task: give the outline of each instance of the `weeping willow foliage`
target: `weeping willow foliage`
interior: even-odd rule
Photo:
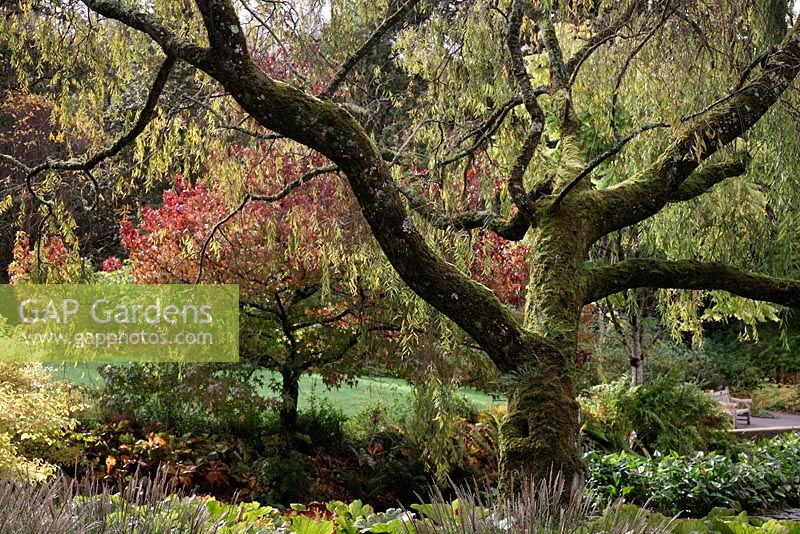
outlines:
[[[650,122],[667,121],[675,127],[654,130],[631,141],[621,153],[599,167],[591,176],[595,188],[608,188],[644,170],[667,145],[680,122],[731,92],[741,71],[781,38],[788,27],[789,3],[773,0],[749,1],[710,0],[675,4],[652,4],[632,21],[622,35],[596,51],[582,67],[573,88],[574,106],[583,124],[578,143],[551,143],[538,151],[525,179],[530,190],[546,177],[562,184],[623,136]],[[695,201],[674,205],[641,225],[639,254],[666,259],[690,258],[723,262],[777,276],[798,275],[797,175],[795,171],[800,146],[796,135],[797,95],[793,90],[737,145],[750,156],[748,173],[727,181]],[[412,122],[419,128],[413,140],[414,155],[433,170],[428,179],[441,185],[443,210],[453,214],[462,208],[456,200],[467,158],[448,163],[464,147],[463,136],[504,101],[516,94],[516,86],[509,78],[504,40],[497,35],[504,29],[503,14],[508,2],[478,2],[460,3],[435,11],[427,22],[401,32],[394,46],[405,70],[425,87],[424,102],[411,112]],[[660,302],[663,314],[676,333],[687,331],[700,335],[703,321],[736,317],[751,325],[778,318],[776,306],[750,301],[721,292],[662,290]],[[527,125],[524,109],[518,105],[494,135],[486,150],[496,165],[494,178],[507,176]],[[562,7],[556,29],[567,59],[593,30],[577,4]],[[526,63],[533,86],[548,84],[548,58],[545,51],[530,50]],[[559,137],[548,96],[540,100],[548,118],[544,137],[555,142]],[[498,200],[490,179],[484,182],[483,201],[488,207]],[[612,19],[621,7],[613,3],[598,3],[595,8]],[[500,191],[500,210],[508,215],[511,207],[506,191]],[[715,160],[734,156],[723,151]]]
[[[371,113],[370,130],[382,148],[403,148],[392,171],[417,192],[437,191],[427,199],[448,215],[467,208],[466,175],[480,157],[492,162],[480,173],[478,206],[509,215],[513,208],[504,184],[530,122],[522,105],[509,108],[500,126],[483,140],[476,132],[489,114],[519,93],[510,75],[504,37],[510,0],[441,1],[425,0],[358,65],[344,91],[349,99]],[[736,84],[739,73],[785,33],[790,3],[779,0],[697,0],[677,3],[643,3],[619,36],[598,48],[582,66],[573,86],[574,107],[584,126],[575,139],[561,139],[550,97],[539,98],[546,115],[545,143],[538,149],[524,179],[529,190],[547,181],[562,186],[590,161],[623,136],[649,122],[666,121],[676,126],[642,134],[590,176],[595,188],[610,187],[643,170],[667,144],[681,120],[726,95]],[[132,125],[164,56],[144,35],[87,11],[80,3],[51,0],[28,0],[17,13],[0,21],[0,37],[23,88],[46,77],[46,90],[56,102],[52,135],[89,138],[92,151],[106,146]],[[798,177],[793,171],[800,147],[796,134],[797,95],[792,91],[739,143],[750,155],[749,173],[727,181],[697,200],[673,206],[641,225],[641,254],[668,259],[688,258],[721,261],[779,276],[799,275],[800,218],[797,212]],[[191,181],[204,179],[213,164],[215,182],[234,202],[244,194],[241,176],[229,150],[231,145],[254,146],[271,142],[208,77],[180,64],[164,90],[156,116],[131,147],[101,169],[102,195],[122,195],[182,176]],[[312,91],[321,89],[342,61],[400,4],[396,0],[268,3],[242,0],[237,7],[255,56],[270,74]],[[332,267],[347,273],[353,286],[366,283],[395,299],[404,331],[403,346],[411,356],[428,332],[436,331],[441,351],[463,352],[462,336],[450,322],[402,287],[368,235],[357,247],[345,241],[342,229],[330,228],[324,252]],[[778,317],[776,307],[714,292],[664,290],[660,300],[664,317],[679,331],[702,332],[702,320],[738,317],[750,323]],[[596,31],[594,17],[612,21],[629,3],[589,0],[540,4],[555,11],[554,25],[567,59]],[[207,44],[200,17],[192,3],[166,0],[133,1],[177,34],[199,44]],[[473,260],[472,235],[434,228],[415,215],[415,222],[426,230],[429,245],[465,272]],[[548,85],[548,55],[536,46],[526,51],[526,65],[534,87]],[[80,176],[50,174],[36,185],[44,195],[63,180],[81,180]],[[528,19],[522,32],[531,37],[537,30]],[[473,145],[481,146],[475,155],[468,154]]]

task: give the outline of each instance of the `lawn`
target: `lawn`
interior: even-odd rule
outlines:
[[[389,408],[396,405],[408,405],[413,396],[412,386],[404,380],[391,378],[360,377],[355,387],[343,386],[337,389],[327,389],[318,375],[302,376],[300,384],[300,409],[307,408],[313,403],[337,407],[348,417],[353,416],[369,406],[373,406],[379,402],[384,406]],[[101,387],[102,380],[97,371],[98,364],[79,364],[69,363],[52,367],[56,377],[90,387]],[[481,410],[489,409],[494,404],[505,403],[505,399],[496,399],[480,391],[465,388],[461,390],[462,395]],[[263,373],[265,378],[277,377],[274,373],[265,370]],[[271,392],[265,387],[262,393],[269,397]]]

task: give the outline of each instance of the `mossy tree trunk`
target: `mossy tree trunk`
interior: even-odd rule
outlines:
[[[570,210],[555,209],[547,205],[539,214],[537,227],[528,233],[532,251],[530,276],[524,320],[525,329],[533,334],[526,354],[521,355],[517,373],[518,381],[510,395],[507,418],[501,432],[501,478],[505,491],[519,484],[522,478],[541,478],[560,472],[569,487],[582,487],[584,478],[579,439],[579,407],[576,400],[574,356],[578,348],[577,330],[586,284],[583,267],[588,255],[588,233],[582,223],[583,217]]]
[[[501,428],[500,443],[500,469],[501,491],[510,493],[526,479],[540,479],[560,473],[565,479],[567,488],[579,489],[583,487],[584,478],[579,437],[579,407],[575,397],[575,386],[574,377],[564,369],[565,355],[558,352],[550,355],[553,361],[544,365],[540,364],[532,372],[526,372],[520,378],[509,398],[507,417]]]

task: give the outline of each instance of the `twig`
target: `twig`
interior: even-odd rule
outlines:
[[[320,175],[337,171],[338,167],[332,165],[314,169],[306,173],[299,178],[289,183],[282,189],[276,193],[271,195],[263,195],[250,193],[246,194],[238,206],[237,206],[213,226],[211,231],[201,247],[199,260],[198,273],[195,280],[195,284],[199,284],[202,278],[206,254],[207,250],[216,234],[220,231],[222,227],[236,215],[244,210],[250,201],[258,201],[273,202],[285,198],[292,191],[315,177]]]
[[[403,19],[408,13],[420,0],[406,0],[406,2],[399,7],[396,12],[387,18],[377,27],[366,41],[352,54],[341,65],[326,88],[322,92],[320,96],[327,98],[331,98],[336,92],[352,69],[369,51],[385,33]]]

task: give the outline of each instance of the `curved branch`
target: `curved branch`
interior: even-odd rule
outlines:
[[[131,129],[108,148],[100,151],[83,162],[71,168],[67,161],[61,166],[54,164],[49,168],[60,170],[90,170],[102,161],[116,155],[126,146],[139,136],[154,117],[156,106],[166,84],[176,60],[175,56],[168,55],[163,62],[151,86],[145,103],[138,116],[136,121]]]
[[[48,216],[53,216],[54,202],[43,197],[35,191],[34,180],[39,174],[48,170],[65,171],[81,171],[88,180],[93,189],[93,202],[87,206],[87,211],[94,209],[99,198],[97,181],[91,172],[100,162],[116,155],[126,146],[138,137],[153,117],[155,108],[173,67],[175,63],[175,56],[168,55],[163,62],[149,91],[147,99],[132,128],[109,147],[100,151],[84,160],[75,159],[65,160],[48,160],[32,168],[9,155],[0,154],[0,161],[11,164],[26,173],[25,182],[26,188],[29,194],[37,203],[46,207],[48,211]]]
[[[786,278],[771,277],[717,262],[702,262],[690,260],[669,261],[645,259],[629,259],[604,267],[587,267],[590,282],[588,294],[585,300],[586,304],[599,300],[607,296],[624,290],[642,287],[699,290],[722,290],[741,297],[768,302],[790,307],[800,307],[800,281]]]
[[[669,204],[691,200],[700,196],[706,192],[715,185],[727,179],[745,174],[747,170],[748,156],[744,156],[737,161],[728,161],[702,166],[686,180],[679,187],[669,200]]]
[[[661,18],[642,39],[627,56],[616,78],[612,91],[612,96],[610,113],[611,117],[611,126],[615,139],[617,136],[617,121],[616,121],[619,92],[623,79],[628,71],[633,60],[644,47],[664,25],[672,14],[676,12],[680,4],[675,5],[672,10],[668,10],[670,3],[666,1]]]
[[[41,172],[49,170],[70,171],[90,171],[104,160],[116,155],[126,146],[138,137],[153,118],[156,105],[165,86],[175,62],[175,56],[167,56],[162,64],[148,93],[148,97],[135,122],[131,129],[114,142],[111,146],[100,151],[84,160],[75,159],[65,160],[49,160],[33,168],[29,168],[7,155],[0,155],[1,160],[16,164],[20,169],[27,170],[30,180]]]
[[[581,67],[588,58],[601,46],[606,43],[611,41],[618,36],[618,32],[627,24],[642,2],[639,0],[633,0],[629,4],[617,19],[613,21],[589,38],[585,45],[576,52],[570,59],[565,62],[564,69],[569,78],[568,84],[570,87],[574,84]]]
[[[562,189],[555,201],[553,206],[560,204],[570,191],[603,162],[619,153],[625,145],[639,135],[643,133],[657,128],[670,127],[668,123],[660,122],[646,125],[623,138],[613,147],[599,155],[591,162]]]
[[[395,13],[388,17],[377,27],[366,41],[342,63],[328,85],[321,94],[322,97],[331,98],[342,84],[349,73],[355,66],[375,45],[390,29],[403,20],[415,5],[419,3],[419,0],[406,0],[396,11]]]
[[[403,184],[396,183],[396,188],[408,199],[410,207],[436,228],[468,231],[481,228],[486,229],[509,241],[519,241],[523,239],[531,224],[519,211],[507,219],[495,212],[487,210],[471,211],[461,213],[453,217],[448,216],[436,208],[433,203]]]
[[[215,223],[206,239],[201,247],[198,266],[198,272],[194,284],[200,283],[203,274],[206,254],[211,242],[224,225],[228,222],[236,215],[244,210],[249,202],[254,201],[258,201],[273,202],[284,198],[295,189],[314,178],[320,175],[336,171],[339,169],[335,166],[327,166],[314,169],[304,174],[299,178],[289,183],[282,189],[276,193],[271,195],[255,194],[246,194],[240,203],[224,217]]]
[[[329,100],[316,98],[295,87],[272,79],[245,53],[233,60],[225,55],[217,55],[215,50],[207,59],[195,65],[223,86],[244,110],[264,127],[320,152],[337,165],[346,176],[373,234],[392,265],[409,288],[451,319],[481,344],[501,371],[507,372],[516,368],[519,355],[524,354],[536,343],[545,343],[522,328],[511,313],[488,288],[472,280],[468,276],[436,254],[415,226],[394,183],[389,169],[376,146],[365,131],[349,113]],[[204,20],[211,19],[217,12],[225,12],[217,20],[224,20],[236,14],[230,0],[198,1],[198,5],[205,14]],[[129,23],[130,11],[126,9],[117,13],[120,22]]]
[[[535,220],[535,208],[532,200],[525,190],[523,181],[524,175],[543,134],[545,121],[544,114],[537,101],[537,96],[529,78],[525,66],[520,43],[520,31],[524,16],[525,0],[514,0],[510,11],[506,43],[510,54],[512,74],[520,87],[524,105],[531,119],[531,126],[513,165],[508,181],[508,190],[516,206],[532,225]]]
[[[675,140],[648,169],[639,175],[609,189],[583,192],[584,201],[592,205],[595,233],[592,237],[596,239],[608,233],[636,223],[657,213],[674,197],[681,186],[700,165],[724,146],[729,144],[748,130],[778,101],[781,95],[793,82],[800,71],[800,17],[780,45],[764,59],[762,71],[749,83],[713,104],[714,108],[698,119],[686,123]]]
[[[485,144],[490,138],[502,125],[511,110],[524,102],[521,94],[509,99],[494,110],[484,122],[461,137],[459,143],[471,137],[475,136],[476,138],[472,145],[458,153],[439,162],[433,167],[434,169],[444,167],[471,155]],[[539,87],[534,89],[534,94],[537,96],[548,94],[549,90],[545,87]]]
[[[83,0],[84,4],[92,10],[105,17],[121,21],[132,28],[146,34],[158,44],[167,55],[176,56],[196,66],[204,63],[208,55],[208,50],[189,42],[178,36],[159,23],[156,18],[146,13],[136,11],[116,0]]]

